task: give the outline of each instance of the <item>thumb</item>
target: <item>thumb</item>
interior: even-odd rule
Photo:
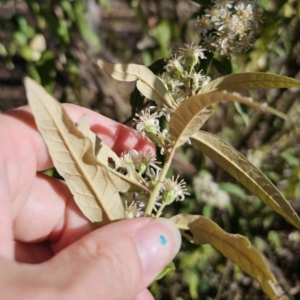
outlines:
[[[177,228],[168,219],[135,218],[137,219],[125,220],[105,226],[90,233],[63,250],[56,255],[53,259],[49,261],[49,266],[52,270],[48,270],[52,278],[56,280],[64,294],[61,299],[91,299],[122,300],[131,299],[140,292],[144,290],[155,278],[163,268],[166,265],[174,258],[179,249],[181,241],[181,237]]]

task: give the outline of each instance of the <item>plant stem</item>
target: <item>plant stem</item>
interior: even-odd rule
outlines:
[[[155,202],[159,194],[159,192],[161,188],[161,186],[166,176],[168,170],[171,164],[175,151],[176,147],[173,146],[167,157],[167,159],[162,169],[158,180],[149,199],[145,212],[145,216],[147,217],[151,216],[151,213],[153,209]]]
[[[164,204],[162,204],[156,214],[155,218],[159,218],[162,213],[162,212],[166,205]]]

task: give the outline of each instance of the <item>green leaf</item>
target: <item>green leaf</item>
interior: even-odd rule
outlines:
[[[13,33],[13,40],[20,46],[26,46],[28,44],[28,40],[26,34],[24,34],[24,33],[20,31],[17,31]]]
[[[132,92],[130,96],[130,103],[132,110],[132,115],[133,115],[143,109],[144,104],[144,96],[139,92],[137,88],[135,88]],[[164,72],[165,60],[166,59],[159,59],[149,66],[147,67],[156,75],[162,74]]]
[[[243,120],[246,126],[248,126],[249,122],[249,118],[248,114],[244,112],[241,104],[237,102],[234,102],[234,105],[238,113],[239,113]]]
[[[181,234],[191,242],[199,245],[207,243],[211,244],[225,256],[235,263],[247,273],[258,281],[266,294],[273,300],[284,299],[289,299],[284,294],[282,290],[278,285],[277,280],[271,272],[263,256],[255,249],[251,245],[248,239],[238,234],[230,234],[221,229],[215,222],[202,216],[181,214],[175,216],[170,219],[178,227],[181,232]]]
[[[147,98],[153,100],[158,104],[163,103],[168,107],[175,109],[178,105],[174,100],[171,95],[167,90],[161,80],[150,70],[146,67],[142,65],[132,64],[122,64],[118,63],[114,64],[106,62],[102,60],[98,60],[98,66],[110,75],[115,79],[121,81],[126,81],[128,82],[133,81],[137,81],[137,89]]]
[[[209,157],[241,183],[253,194],[292,224],[298,229],[300,229],[300,220],[298,215],[274,185],[265,176],[240,153],[220,138],[212,134],[202,131],[200,131],[191,136],[196,145],[203,153]]]
[[[75,21],[76,18],[74,12],[73,8],[70,2],[71,1],[65,0],[64,0],[60,2],[60,5],[64,11],[67,15],[69,20],[74,21]]]
[[[216,79],[212,81],[206,85],[202,87],[200,93],[204,93],[223,90],[226,90],[230,92],[240,92],[245,91],[251,89],[260,89],[281,88],[300,87],[300,81],[292,78],[278,75],[274,74],[258,72],[251,72],[247,73],[242,73],[232,74],[222,77]]]
[[[186,142],[190,138],[193,133],[197,132],[207,119],[210,115],[212,111],[204,110],[205,107],[210,105],[214,103],[225,101],[236,101],[254,107],[264,110],[266,108],[258,103],[254,102],[242,97],[231,94],[219,92],[212,93],[199,94],[191,97],[186,100],[177,108],[175,112],[171,117],[169,124],[169,129],[170,135],[172,140],[176,142],[175,147],[178,147]]]
[[[64,42],[64,43],[69,44],[70,40],[69,32],[67,22],[64,20],[58,20],[58,25],[56,31],[57,33]]]
[[[245,191],[242,188],[235,184],[228,182],[220,182],[218,184],[221,190],[222,190],[230,194],[240,198],[244,198],[246,195]]]
[[[170,25],[166,20],[162,20],[157,26],[153,28],[153,35],[158,41],[161,46],[166,47],[168,46],[172,36],[172,30]]]

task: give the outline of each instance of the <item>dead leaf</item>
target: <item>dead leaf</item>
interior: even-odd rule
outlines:
[[[281,88],[300,87],[300,81],[292,78],[275,74],[259,72],[247,72],[245,73],[240,73],[232,74],[218,78],[210,82],[201,88],[200,93],[204,93],[217,91],[226,90],[230,92],[239,92],[246,91],[250,89],[262,89]]]
[[[93,152],[92,144],[89,138],[85,137],[68,116],[59,102],[51,96],[38,84],[30,78],[25,78],[25,83],[27,98],[36,122],[37,126],[45,141],[54,164],[59,173],[66,181],[74,197],[76,203],[85,216],[93,222],[99,222],[106,219],[113,220],[124,219],[124,208],[118,191],[120,187],[116,186],[106,167],[99,166]],[[104,210],[105,215],[101,215]]]
[[[217,92],[212,93],[198,94],[187,99],[177,108],[175,112],[171,117],[169,124],[169,130],[171,138],[175,143],[175,147],[178,147],[186,142],[190,138],[193,133],[197,132],[204,123],[210,116],[212,112],[207,110],[206,112],[204,108],[214,103],[218,103],[224,101],[235,101],[257,108],[265,110],[265,109],[261,104],[254,102],[242,97],[227,93]]]
[[[190,242],[201,245],[202,244],[209,243],[252,277],[257,279],[265,293],[272,299],[277,300],[281,300],[288,299],[279,286],[276,279],[270,270],[263,256],[255,249],[251,245],[248,239],[238,234],[230,234],[221,229],[216,223],[209,219],[202,216],[182,214],[174,216],[170,219],[179,229],[184,237],[188,239]]]
[[[251,193],[257,197],[292,224],[298,229],[300,229],[300,221],[299,217],[289,203],[281,194],[275,186],[264,175],[264,174],[253,165],[240,153],[220,138],[212,134],[203,131],[199,131],[192,136],[192,139],[195,144],[203,153],[209,157],[237,180],[243,184]]]
[[[119,187],[119,191],[123,193],[127,192],[130,189],[135,191],[139,191],[143,190],[149,193],[149,190],[146,185],[145,185],[140,182],[141,176],[137,173],[135,169],[131,168],[129,165],[125,164],[123,160],[109,147],[93,132],[90,129],[86,116],[82,117],[77,126],[78,129],[87,137],[92,141],[92,146],[94,150],[94,154],[96,158],[98,163],[106,167],[110,173],[110,175],[114,182],[117,187]],[[109,164],[109,160],[112,160],[115,166],[122,169],[126,170],[127,174],[125,175],[116,171],[115,169],[111,168]]]
[[[178,105],[174,100],[171,95],[167,90],[162,82],[151,70],[146,67],[142,65],[134,64],[122,64],[118,63],[114,64],[106,62],[102,60],[98,60],[98,66],[110,75],[115,79],[121,81],[137,81],[137,88],[145,97],[154,101],[159,105],[160,103],[164,103],[167,107],[175,109]]]

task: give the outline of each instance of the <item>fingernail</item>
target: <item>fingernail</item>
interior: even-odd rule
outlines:
[[[135,232],[134,238],[141,261],[145,277],[153,277],[157,276],[162,269],[172,260],[179,250],[181,243],[181,236],[179,231],[174,224],[170,221],[166,219],[160,218],[161,219],[156,219],[150,222],[146,225]]]

